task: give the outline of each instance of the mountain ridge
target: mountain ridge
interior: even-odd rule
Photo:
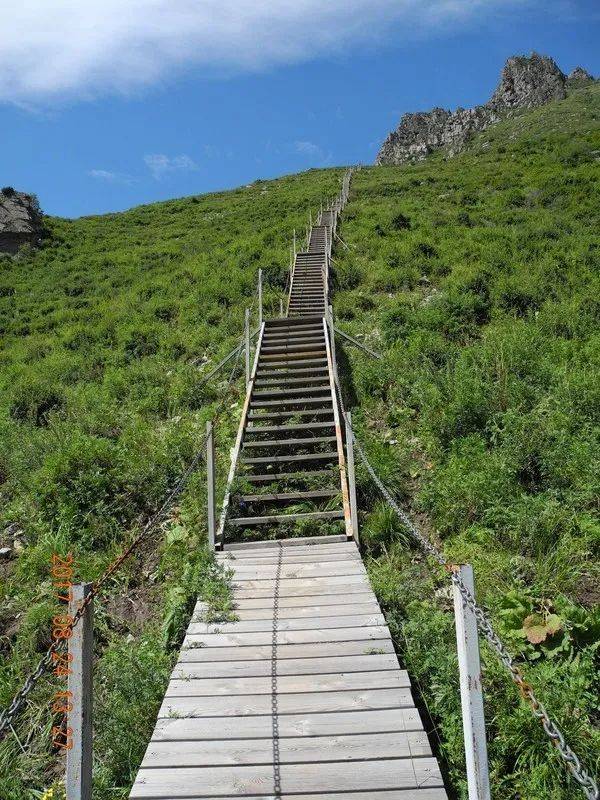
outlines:
[[[467,109],[460,107],[453,111],[437,107],[425,112],[412,112],[403,115],[397,128],[388,135],[376,158],[376,165],[389,164],[396,165],[420,161],[436,150],[446,148],[449,158],[463,151],[471,137],[514,113],[544,105],[550,102],[565,99],[570,88],[578,88],[594,80],[593,76],[581,67],[575,68],[567,77],[552,58],[533,52],[530,57],[517,55],[509,57],[503,68],[498,86],[487,103]]]

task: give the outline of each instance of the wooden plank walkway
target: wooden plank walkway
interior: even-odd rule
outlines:
[[[217,556],[231,570],[237,621],[208,625],[204,620],[205,605],[197,605],[159,714],[157,724],[130,797],[161,800],[247,797],[268,800],[440,800],[446,797],[441,776],[413,700],[408,675],[400,668],[387,627],[354,542],[289,540],[235,546]]]

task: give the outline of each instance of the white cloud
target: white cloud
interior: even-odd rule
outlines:
[[[189,156],[184,154],[172,157],[162,154],[150,154],[143,157],[144,161],[155,179],[159,180],[169,173],[179,171],[195,171],[199,169],[198,165]]]
[[[309,141],[295,141],[294,146],[296,152],[310,156],[317,156],[321,157],[323,153],[320,147],[314,143]]]
[[[307,160],[312,166],[328,166],[331,162],[331,153],[327,153],[318,145],[310,141],[301,140],[293,142],[293,148],[295,152]]]
[[[297,62],[341,49],[354,42],[377,41],[385,35],[399,41],[423,30],[439,31],[449,24],[464,25],[504,6],[532,4],[540,0],[327,0],[145,0],[21,0],[17,3],[2,3],[0,35],[0,100],[18,103],[47,103],[68,98],[92,97],[104,92],[125,92],[155,83],[175,71],[194,66],[208,71],[255,70],[278,64]]]
[[[132,184],[135,180],[132,176],[112,171],[101,169],[93,169],[88,171],[88,175],[98,180],[110,183]]]

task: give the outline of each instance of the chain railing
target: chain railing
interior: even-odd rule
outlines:
[[[478,604],[469,589],[464,583],[455,567],[443,554],[417,527],[399,505],[376,473],[354,431],[350,428],[352,442],[371,478],[389,505],[397,515],[403,525],[426,553],[430,556],[449,573],[453,583],[460,593],[463,600],[475,617],[478,628],[492,650],[498,657],[509,673],[512,680],[518,688],[523,698],[528,702],[535,717],[539,719],[545,732],[557,749],[567,768],[580,786],[589,800],[599,800],[600,792],[597,783],[590,773],[583,767],[579,758],[566,742],[564,736],[557,723],[551,718],[543,704],[536,696],[532,687],[525,679],[520,669],[504,644],[495,631],[490,617]]]
[[[473,594],[463,581],[458,568],[447,559],[438,547],[423,534],[397,502],[389,490],[376,473],[354,431],[351,424],[351,420],[344,407],[338,375],[334,374],[334,379],[340,408],[345,419],[347,436],[352,440],[346,444],[354,447],[371,478],[391,508],[396,514],[403,525],[422,549],[449,573],[452,582],[460,594],[464,603],[474,616],[478,628],[490,647],[509,673],[511,679],[529,705],[533,714],[541,723],[546,734],[559,753],[566,767],[583,791],[588,800],[600,800],[600,792],[596,780],[583,766],[580,759],[565,740],[564,735],[556,722],[551,718],[542,702],[536,696],[533,687],[525,679],[515,660],[494,629],[491,619],[484,609],[477,603]],[[344,178],[344,187],[342,195],[347,200],[352,171],[348,172]]]

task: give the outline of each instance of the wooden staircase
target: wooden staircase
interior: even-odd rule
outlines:
[[[352,531],[332,350],[331,327],[327,325],[329,252],[341,201],[322,213],[308,239],[307,251],[296,255],[287,318],[268,320],[262,326],[235,447],[216,545],[218,561],[231,572],[235,620],[208,620],[206,604],[198,602],[159,714],[155,729],[130,795],[133,800],[234,800],[447,800],[440,771],[413,699],[407,673],[400,668],[386,622],[373,592]],[[348,197],[348,176],[341,197]]]
[[[308,236],[306,250],[295,255],[286,317],[266,320],[262,326],[233,457],[226,497],[217,536],[217,547],[227,549],[232,541],[307,535],[308,527],[311,535],[343,533],[352,537],[344,448],[333,366],[331,330],[327,323],[329,268],[332,241],[338,212],[332,209],[322,212]]]

